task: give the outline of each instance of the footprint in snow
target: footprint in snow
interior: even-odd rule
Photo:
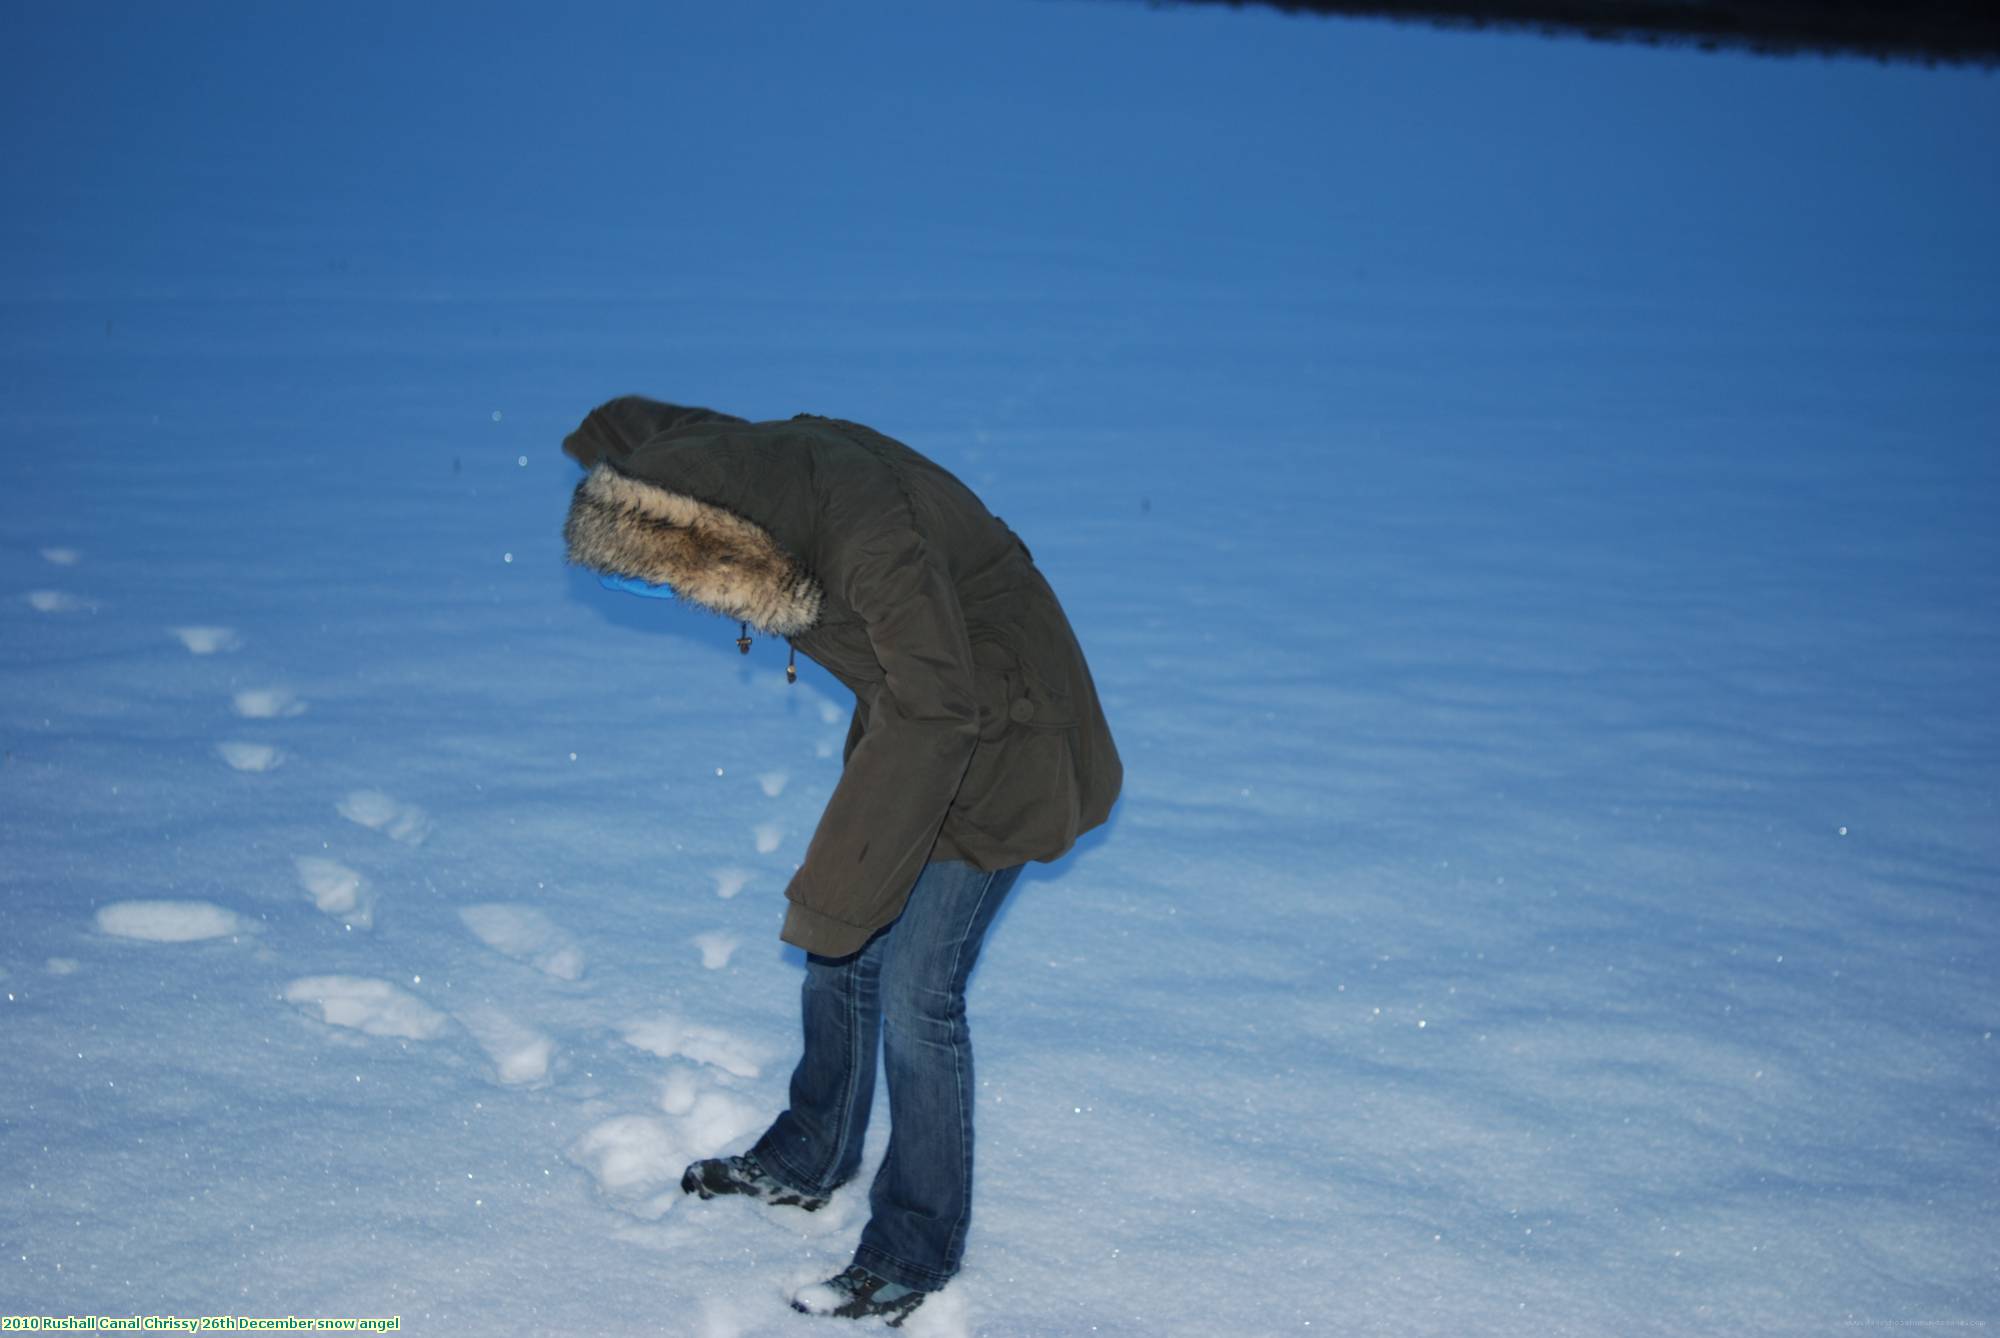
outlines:
[[[45,547],[39,550],[41,558],[53,565],[62,566],[73,566],[79,563],[82,556],[80,552],[72,547]]]
[[[238,635],[233,629],[219,626],[182,626],[167,629],[191,654],[204,656],[238,650],[242,644]]]
[[[782,794],[789,781],[789,774],[781,769],[761,774],[758,779],[760,787],[765,795],[770,798],[777,798]]]
[[[431,833],[434,823],[420,806],[396,800],[384,792],[373,790],[358,790],[350,793],[335,806],[343,817],[362,826],[379,831],[403,844],[420,845]]]
[[[769,854],[777,850],[783,839],[783,829],[776,823],[767,822],[756,825],[753,829],[756,850],[761,854]]]
[[[739,1078],[756,1078],[760,1071],[759,1049],[734,1034],[721,1029],[692,1023],[671,1014],[630,1020],[620,1027],[621,1037],[627,1044],[662,1058],[682,1057],[701,1064],[707,1064]]]
[[[322,976],[297,979],[287,985],[281,997],[327,1024],[374,1035],[419,1040],[433,1040],[448,1029],[450,1018],[410,992],[384,979],[350,976]],[[546,1081],[554,1048],[552,1040],[490,1005],[476,1005],[456,1013],[457,1019],[492,1060],[497,1081],[506,1085],[537,1085]]]
[[[304,713],[308,706],[288,690],[277,688],[240,690],[233,695],[233,706],[238,715],[247,719],[267,719],[295,717]]]
[[[555,1047],[551,1038],[491,1005],[476,1005],[456,1012],[455,1016],[484,1051],[493,1064],[497,1081],[504,1085],[537,1086],[546,1084]]]
[[[96,911],[94,921],[99,931],[117,937],[143,941],[177,943],[239,936],[253,931],[253,926],[235,913],[210,902],[194,900],[126,900],[105,905]]]
[[[289,983],[282,994],[284,1000],[334,1026],[352,1029],[368,1035],[424,1040],[435,1039],[449,1024],[445,1015],[393,983],[381,979],[337,975],[300,978]]]
[[[39,589],[27,592],[23,597],[32,608],[44,614],[58,615],[95,611],[96,603],[64,591]]]
[[[301,885],[319,911],[352,927],[365,930],[372,928],[375,897],[364,876],[334,859],[316,856],[295,857],[294,863]]]
[[[515,904],[489,903],[460,908],[459,915],[468,930],[490,948],[558,979],[574,981],[583,975],[585,960],[582,950],[569,935],[535,907]]]
[[[710,970],[720,970],[727,966],[733,954],[740,945],[740,939],[733,935],[720,932],[705,932],[692,937],[690,942],[700,952],[703,967]]]
[[[225,741],[215,745],[215,752],[226,764],[237,771],[257,773],[273,770],[284,762],[286,755],[283,750],[273,745],[238,741]]]
[[[712,875],[716,883],[716,895],[722,899],[731,899],[740,893],[747,884],[752,876],[748,870],[732,867],[714,870]]]

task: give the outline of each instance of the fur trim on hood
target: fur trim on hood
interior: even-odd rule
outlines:
[[[767,635],[791,637],[807,631],[819,618],[824,594],[819,582],[761,526],[725,509],[623,473],[600,461],[576,488],[564,529],[569,561],[594,570],[667,585],[689,602],[753,626]]]

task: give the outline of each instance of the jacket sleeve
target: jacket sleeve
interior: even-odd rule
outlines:
[[[929,854],[977,744],[978,721],[971,650],[956,590],[942,560],[912,528],[898,528],[854,546],[842,572],[829,572],[849,605],[861,616],[884,678],[866,703],[866,727],[855,745],[787,894],[790,905],[782,937],[820,955],[839,956],[859,949],[874,932],[898,916]]]

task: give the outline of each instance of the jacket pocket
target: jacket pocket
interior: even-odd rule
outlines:
[[[1068,729],[1077,722],[1070,695],[1034,668],[1030,659],[1018,650],[1011,639],[996,635],[975,639],[972,644],[979,712],[979,737],[986,742],[996,741],[1015,729]]]

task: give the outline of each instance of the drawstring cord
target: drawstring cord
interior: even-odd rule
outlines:
[[[797,680],[796,659],[796,648],[791,639],[787,638],[789,652],[786,670],[787,684],[795,684]],[[747,623],[739,621],[739,636],[736,643],[741,654],[748,655],[753,641],[747,630]]]

